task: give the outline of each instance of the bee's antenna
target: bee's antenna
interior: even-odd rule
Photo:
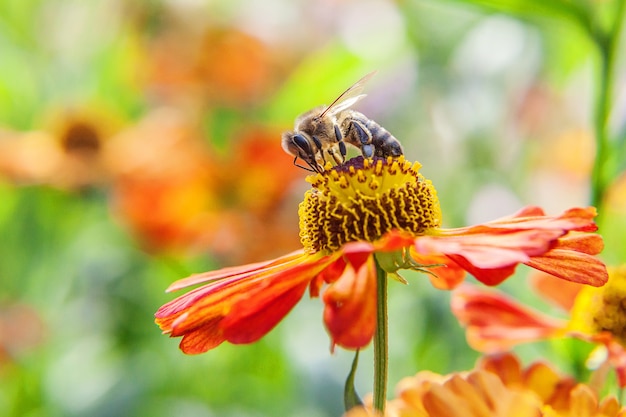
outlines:
[[[310,166],[308,167],[304,166],[297,163],[298,156],[295,156],[293,162],[294,166],[298,167],[305,170],[309,172],[315,172],[320,173],[320,171],[314,168],[312,164],[310,164],[307,160],[300,158],[304,161]]]

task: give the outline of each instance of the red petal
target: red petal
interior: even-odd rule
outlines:
[[[307,278],[301,282],[295,282],[285,288],[260,291],[250,294],[249,298],[240,301],[233,307],[233,311],[221,321],[220,327],[223,331],[226,340],[235,344],[243,344],[255,342],[275,327],[303,296],[310,279]]]
[[[408,247],[412,245],[415,238],[413,234],[401,231],[396,230],[392,230],[384,235],[382,238],[375,242],[375,247],[376,251],[396,251]]]
[[[369,260],[371,255],[375,250],[374,245],[368,242],[360,241],[356,242],[351,242],[346,244],[342,247],[341,252],[350,264],[356,269],[360,269],[363,264]]]
[[[464,286],[453,293],[451,303],[452,311],[462,325],[466,326],[468,343],[475,349],[486,352],[500,352],[508,350],[518,343],[539,340],[554,336],[563,331],[566,324],[524,307],[501,293],[493,291],[488,292],[468,286]]]
[[[449,258],[456,262],[460,267],[475,277],[479,281],[485,284],[485,285],[494,286],[499,284],[512,275],[515,271],[517,264],[515,264],[503,267],[490,269],[485,269],[476,267],[470,263],[465,258],[458,256],[449,256]]]
[[[411,257],[419,264],[424,265],[426,270],[432,274],[429,277],[431,283],[435,288],[443,290],[450,290],[457,287],[465,278],[466,271],[448,257],[444,255],[422,255],[411,250]],[[444,265],[439,267],[428,267],[428,265],[438,265]]]
[[[376,313],[377,309],[376,300],[376,273],[373,258],[371,258],[365,263],[361,264],[360,268],[355,270],[352,264],[348,264],[340,278],[328,287],[323,296],[323,300],[326,305],[324,312],[324,321],[334,343],[348,349],[354,349],[364,347],[371,341],[376,325]]]

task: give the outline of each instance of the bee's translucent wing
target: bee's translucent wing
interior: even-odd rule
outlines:
[[[327,115],[331,115],[336,114],[354,105],[357,101],[366,96],[365,94],[359,94],[362,90],[364,85],[377,71],[373,71],[360,79],[346,90],[325,109],[318,117],[320,119]]]

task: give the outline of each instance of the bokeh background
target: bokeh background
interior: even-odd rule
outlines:
[[[623,20],[621,0],[530,1],[250,0],[3,0],[0,4],[0,416],[336,416],[342,414],[342,392],[353,354],[339,349],[332,355],[321,319],[321,301],[306,299],[266,338],[250,346],[224,345],[204,355],[186,356],[152,323],[155,310],[174,296],[163,292],[171,282],[195,272],[274,257],[299,248],[297,206],[307,187],[305,175],[281,149],[280,136],[298,114],[332,100],[361,76],[377,70],[357,108],[392,132],[403,143],[408,159],[422,162],[422,173],[437,186],[446,226],[463,226],[509,214],[526,205],[541,205],[551,214],[593,202],[591,187],[602,87],[610,90],[605,130],[608,140],[621,145],[626,139],[626,69],[616,22]],[[471,368],[478,355],[467,346],[463,332],[449,311],[449,294],[432,289],[424,275],[405,273],[410,285],[390,284],[390,386],[423,368],[443,373]],[[603,257],[612,264],[626,261],[626,180],[623,175],[624,145],[606,158],[599,222],[607,244]],[[563,341],[520,347],[522,358],[550,357],[562,371],[585,375],[583,360],[590,349],[581,342]],[[524,268],[504,288],[540,308],[548,308],[529,291]],[[356,388],[363,394],[372,390],[371,349],[362,353]],[[602,76],[603,50],[599,41],[613,34],[612,77]]]

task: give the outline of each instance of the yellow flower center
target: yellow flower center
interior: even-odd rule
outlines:
[[[578,295],[572,312],[572,329],[589,333],[597,333],[603,331],[608,331],[624,346],[626,346],[626,265],[616,268],[609,268],[609,281],[602,287],[595,287],[585,286]]]
[[[307,180],[313,187],[305,193],[305,199],[299,206],[300,228],[300,237],[305,250],[310,253],[321,251],[330,252],[338,250],[345,243],[358,240],[374,241],[393,229],[412,233],[417,235],[440,226],[441,214],[436,191],[431,182],[418,173],[421,164],[408,162],[402,156],[396,159],[386,158],[365,159],[361,157],[354,158],[344,164],[333,167],[328,166],[325,172],[308,176]]]

